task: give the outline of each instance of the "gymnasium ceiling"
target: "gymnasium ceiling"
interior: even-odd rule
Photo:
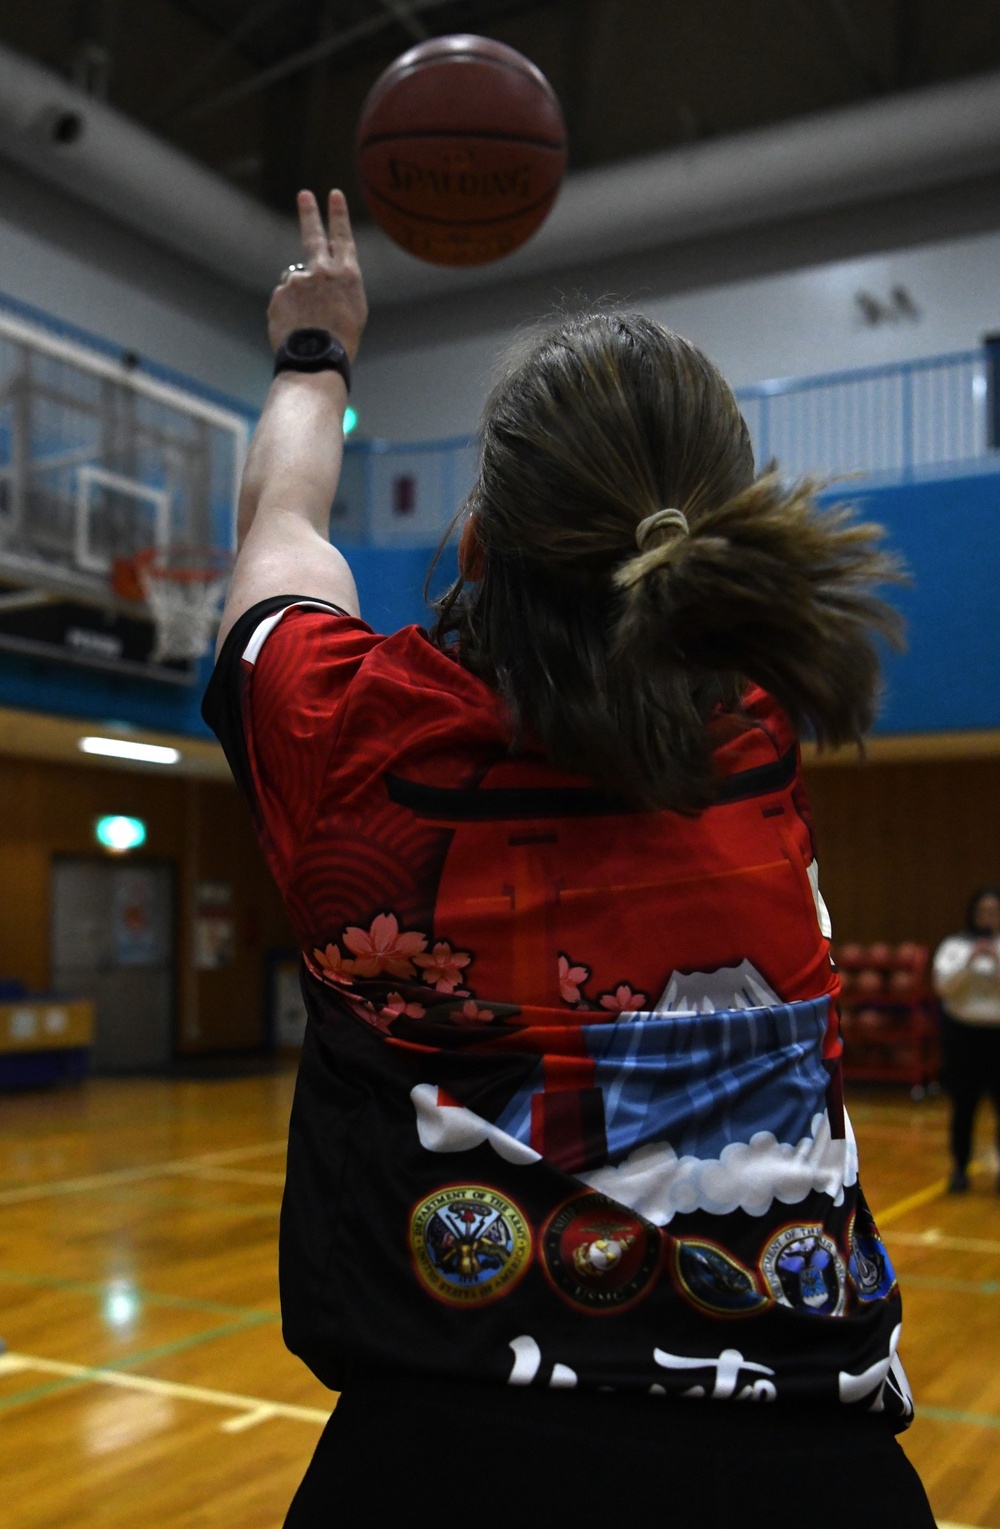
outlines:
[[[995,0],[43,0],[1,0],[0,41],[68,77],[273,207],[288,212],[297,187],[342,185],[355,209],[359,198],[352,165],[352,130],[367,90],[386,64],[420,38],[464,30],[492,36],[521,49],[545,71],[561,98],[569,127],[572,169],[591,167],[1000,67],[1000,4]]]

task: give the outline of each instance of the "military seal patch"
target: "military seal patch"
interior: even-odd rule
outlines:
[[[467,1184],[448,1186],[416,1204],[410,1218],[409,1239],[416,1271],[424,1287],[435,1297],[453,1306],[482,1305],[509,1293],[527,1269],[532,1255],[532,1234],[524,1214],[514,1202],[490,1186]]]
[[[731,1254],[716,1244],[700,1239],[677,1239],[672,1247],[672,1263],[676,1281],[683,1294],[699,1309],[713,1316],[742,1317],[760,1312],[773,1304],[772,1297],[761,1290],[758,1277]]]
[[[799,1312],[839,1317],[844,1310],[846,1287],[844,1263],[834,1242],[819,1225],[795,1225],[786,1227],[770,1240],[761,1259],[761,1271],[769,1289],[779,1303]]]
[[[884,1298],[890,1294],[896,1283],[895,1272],[868,1207],[862,1201],[851,1221],[848,1234],[848,1274],[859,1301],[866,1304]]]
[[[572,1196],[554,1211],[541,1230],[540,1245],[543,1268],[551,1285],[568,1304],[593,1315],[622,1311],[639,1301],[650,1289],[659,1271],[662,1239],[658,1228],[598,1192],[590,1191]]]

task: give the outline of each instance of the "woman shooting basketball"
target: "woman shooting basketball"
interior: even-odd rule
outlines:
[[[899,1358],[900,1304],[891,1264],[858,1185],[856,1152],[841,1093],[835,974],[799,770],[797,728],[834,743],[859,738],[872,719],[879,670],[872,635],[895,627],[872,588],[893,571],[875,532],[754,471],[749,434],[722,376],[694,347],[638,315],[595,315],[566,323],[513,358],[485,407],[479,477],[465,510],[459,582],[444,599],[432,638],[413,626],[384,639],[364,625],[347,562],[328,542],[349,376],[366,310],[343,197],[332,193],[327,234],[311,195],[299,198],[307,265],[276,290],[268,315],[279,366],[248,460],[240,511],[241,547],[205,713],[223,741],[300,938],[309,1022],[293,1110],[280,1241],[285,1340],[342,1398],[288,1516],[289,1526],[327,1525],[347,1504],[367,1522],[405,1522],[420,1511],[548,1524],[578,1522],[584,1491],[616,1516],[669,1512],[704,1526],[807,1520],[813,1526],[933,1525],[922,1487],[893,1439],[913,1411]]]

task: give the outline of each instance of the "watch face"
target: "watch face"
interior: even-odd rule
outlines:
[[[319,329],[303,329],[292,333],[288,338],[287,347],[290,353],[298,359],[311,360],[337,350],[337,344],[326,331]]]

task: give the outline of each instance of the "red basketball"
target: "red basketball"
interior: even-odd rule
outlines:
[[[555,201],[566,166],[566,131],[558,100],[542,72],[515,50],[498,42],[469,34],[432,39],[402,54],[376,81],[362,108],[356,142],[359,179],[371,215],[397,244],[425,261],[448,266],[470,266],[496,261],[521,246],[540,226]]]

